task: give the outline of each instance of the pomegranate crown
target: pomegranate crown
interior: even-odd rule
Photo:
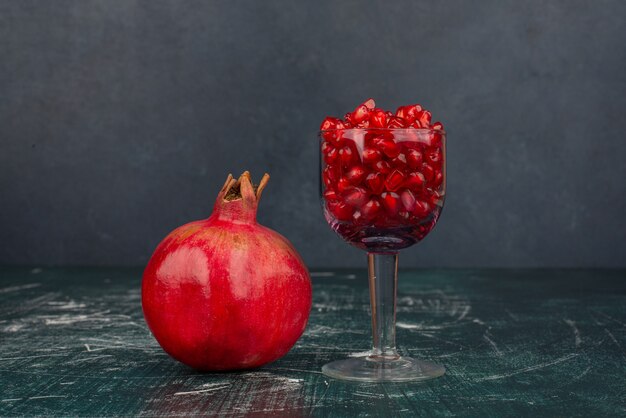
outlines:
[[[258,203],[260,199],[263,190],[267,184],[270,177],[266,172],[258,185],[252,183],[249,171],[245,171],[238,179],[234,179],[233,174],[229,174],[224,185],[219,194],[220,198],[226,201],[231,201],[241,199],[248,200],[252,200]]]

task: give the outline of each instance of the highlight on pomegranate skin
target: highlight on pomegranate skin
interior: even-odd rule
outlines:
[[[142,305],[146,321],[156,340],[167,353],[179,361],[199,370],[214,371],[255,368],[278,359],[287,353],[303,333],[310,313],[312,291],[309,273],[300,256],[287,239],[276,232],[257,223],[256,216],[259,199],[270,177],[266,174],[257,187],[252,184],[249,173],[245,172],[238,180],[229,175],[216,200],[212,215],[207,219],[186,224],[171,232],[157,247],[144,272],[142,286]]]
[[[445,132],[442,122],[433,122],[431,113],[418,104],[401,106],[394,112],[377,108],[374,99],[368,99],[342,118],[326,117],[320,127],[321,155],[321,191],[324,214],[331,227],[345,240],[358,247],[370,251],[400,250],[422,240],[435,225],[443,207],[445,192]]]

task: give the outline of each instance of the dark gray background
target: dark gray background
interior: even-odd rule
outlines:
[[[423,243],[403,252],[401,266],[625,266],[626,204],[626,114],[626,1],[396,1],[392,2],[160,1],[0,1],[0,262],[26,264],[144,264],[161,237],[180,224],[207,216],[227,173],[250,169],[257,179],[266,169],[272,176],[259,212],[260,221],[289,237],[310,266],[364,266],[364,254],[342,242],[327,228],[318,202],[317,129],[325,114],[342,115],[370,95],[387,108],[416,101],[428,107],[448,130],[448,198],[439,225]]]

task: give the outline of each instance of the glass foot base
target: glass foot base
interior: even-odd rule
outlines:
[[[345,380],[365,382],[394,382],[421,381],[439,377],[445,374],[445,367],[428,361],[424,361],[406,357],[400,357],[393,359],[383,359],[372,356],[367,356],[335,361],[327,364],[322,367],[323,374],[329,377]]]

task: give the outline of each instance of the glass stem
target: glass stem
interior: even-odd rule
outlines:
[[[398,358],[399,356],[396,350],[395,334],[396,312],[396,294],[397,282],[398,252],[393,253],[368,253],[368,265],[371,311],[373,340],[372,359],[387,360]]]

